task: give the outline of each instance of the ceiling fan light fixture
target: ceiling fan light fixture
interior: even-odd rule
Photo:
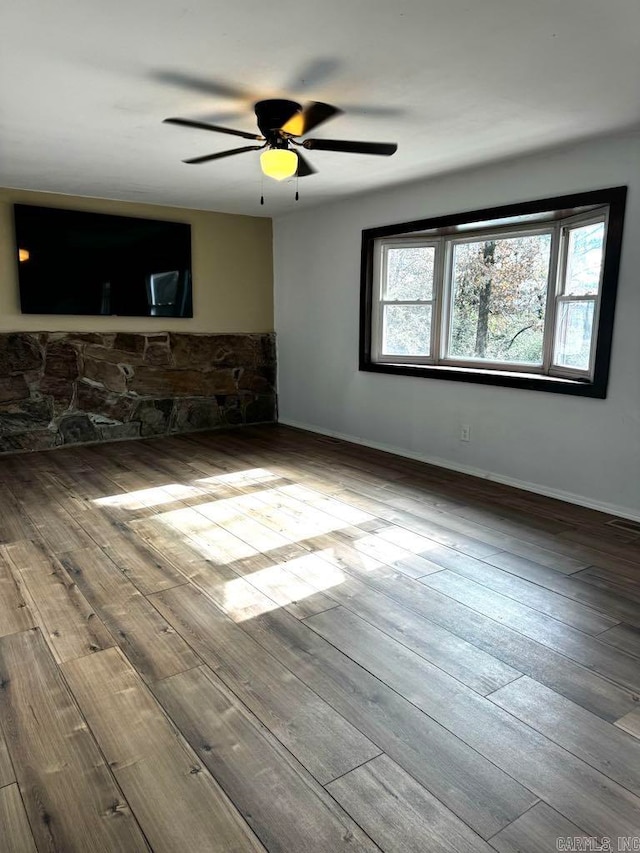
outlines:
[[[260,156],[261,167],[263,174],[276,180],[281,181],[293,176],[296,172],[298,168],[298,157],[295,151],[282,148],[272,148],[263,152]]]

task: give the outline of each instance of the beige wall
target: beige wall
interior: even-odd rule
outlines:
[[[273,287],[272,232],[270,219],[142,204],[4,189],[0,189],[0,331],[132,331],[143,332],[169,330],[187,332],[264,332],[273,330]],[[12,206],[14,202],[169,220],[190,223],[192,230],[193,295],[194,317],[189,319],[44,315],[21,315],[19,305]]]

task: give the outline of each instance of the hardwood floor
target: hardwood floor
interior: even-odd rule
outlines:
[[[543,853],[560,849],[640,849],[640,527],[611,525],[604,514],[281,426],[255,428],[0,457],[0,852],[5,853],[117,851],[323,853],[384,851],[388,853]]]

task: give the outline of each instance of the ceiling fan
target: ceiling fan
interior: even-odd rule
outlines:
[[[294,175],[304,177],[313,174],[316,170],[296,148],[390,156],[398,149],[396,143],[386,143],[312,138],[298,139],[325,122],[343,112],[337,108],[322,102],[308,102],[303,106],[296,102],[282,99],[270,99],[257,102],[254,107],[260,134],[247,132],[198,121],[180,118],[168,118],[163,121],[172,124],[229,134],[263,143],[259,145],[250,145],[184,160],[188,164],[198,164],[250,151],[263,150],[260,159],[263,174],[278,180],[283,180]]]

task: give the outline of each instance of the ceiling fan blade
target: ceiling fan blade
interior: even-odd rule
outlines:
[[[405,108],[380,105],[348,104],[343,104],[343,109],[350,115],[354,115],[373,118],[373,117],[390,118],[403,116],[408,112]]]
[[[235,85],[186,73],[160,70],[153,73],[153,77],[161,82],[200,92],[210,95],[216,95],[223,98],[252,100],[252,93],[245,89]]]
[[[384,156],[390,156],[396,152],[398,146],[394,143],[365,142],[344,140],[316,139],[305,139],[302,144],[306,149],[313,150],[321,150],[351,153],[355,153],[370,154]]]
[[[238,148],[203,156],[192,158],[182,161],[187,164],[197,164],[223,158],[248,151],[260,150],[266,146],[262,146],[255,145],[253,146],[246,146]]]
[[[214,113],[208,113],[202,116],[200,120],[204,122],[216,125],[220,122],[237,121],[242,121],[253,118],[255,121],[255,117],[249,108],[245,109],[240,108],[234,110],[222,111]]]
[[[257,134],[223,127],[203,122],[186,119],[170,117],[163,120],[163,122],[180,126],[208,130],[242,137],[242,138],[262,141],[263,137]]]
[[[328,104],[320,102],[310,102],[305,105],[301,111],[294,114],[281,128],[282,131],[293,136],[300,136],[305,134],[333,117],[342,113],[341,110]]]
[[[296,152],[298,159],[298,164],[297,175],[299,178],[308,176],[312,174],[316,173],[317,170],[311,165],[307,159],[302,156],[299,152]]]
[[[310,60],[296,71],[291,76],[282,86],[283,91],[299,91],[324,84],[328,80],[333,77],[343,62],[333,57],[325,57]]]

